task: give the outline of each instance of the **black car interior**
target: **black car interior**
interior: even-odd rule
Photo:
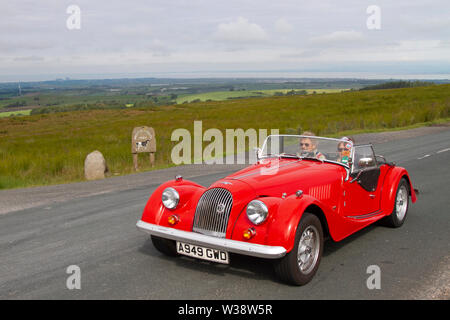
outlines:
[[[353,180],[351,181],[356,181],[362,188],[369,192],[374,192],[378,184],[378,180],[380,175],[380,167],[379,167],[371,145],[364,145],[362,146],[355,146],[354,149],[353,166],[351,176]]]

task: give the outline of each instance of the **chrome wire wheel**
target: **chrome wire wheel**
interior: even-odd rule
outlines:
[[[407,187],[403,184],[402,184],[399,189],[397,193],[395,204],[396,208],[396,214],[399,221],[402,221],[406,215],[408,203],[408,192]]]
[[[313,278],[319,267],[323,249],[324,239],[322,224],[318,216],[309,212],[304,212],[298,224],[292,249],[282,258],[275,262],[275,270],[278,277],[282,280],[290,284],[297,285],[305,285]]]
[[[313,225],[309,225],[303,232],[300,238],[297,255],[297,260],[299,269],[303,274],[307,274],[311,272],[314,268],[317,262],[319,256],[320,248],[320,239],[318,230]]]
[[[402,177],[398,184],[398,185],[395,197],[393,200],[393,208],[392,213],[386,216],[383,220],[384,225],[389,227],[396,228],[401,227],[406,219],[407,214],[409,205],[409,184],[406,178]]]

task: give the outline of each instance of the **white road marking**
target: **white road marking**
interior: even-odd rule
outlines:
[[[443,152],[450,151],[450,148],[445,148],[447,149],[443,149],[436,152],[438,154]]]
[[[428,153],[427,155],[424,156],[416,159],[420,160],[430,156]]]

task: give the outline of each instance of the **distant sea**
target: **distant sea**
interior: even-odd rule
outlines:
[[[133,78],[176,78],[180,79],[187,78],[191,79],[200,78],[279,78],[294,78],[299,79],[304,78],[327,79],[394,79],[417,80],[450,80],[450,73],[410,74],[396,74],[365,72],[307,72],[285,71],[200,71],[198,72],[166,72],[144,73],[122,73],[100,74],[52,74],[30,75],[0,75],[0,82],[14,82],[43,81],[59,79],[81,80],[96,79],[110,79]]]
[[[175,73],[177,72],[155,74],[155,77],[167,78],[334,78],[343,79],[347,78],[356,79],[441,79],[450,79],[450,74],[379,74],[367,72],[368,73],[360,72],[317,72],[273,71],[255,71],[241,72],[232,71],[228,72],[197,72]]]

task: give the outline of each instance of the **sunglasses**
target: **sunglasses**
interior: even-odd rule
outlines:
[[[348,149],[346,148],[338,148],[338,151],[342,152],[343,151],[348,151]]]
[[[306,146],[307,147],[311,145],[308,143],[300,143],[300,146]]]

